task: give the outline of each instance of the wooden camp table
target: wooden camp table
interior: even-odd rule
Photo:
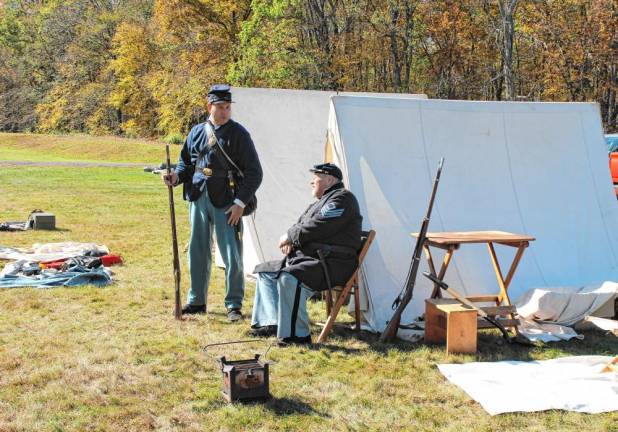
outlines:
[[[472,231],[470,232],[439,232],[427,233],[426,240],[423,246],[423,250],[429,266],[429,271],[440,280],[443,280],[450,262],[455,251],[459,249],[462,244],[487,244],[491,262],[495,272],[499,287],[499,295],[475,295],[465,297],[471,302],[495,302],[496,307],[506,306],[510,316],[514,320],[508,289],[525,250],[535,238],[524,234],[516,234],[500,231]],[[494,244],[518,248],[505,279],[495,252]],[[435,247],[446,251],[439,272],[436,271],[430,247]],[[435,284],[431,298],[441,298],[441,289]],[[412,233],[413,236],[418,237],[418,233]],[[504,323],[511,326],[516,324]]]

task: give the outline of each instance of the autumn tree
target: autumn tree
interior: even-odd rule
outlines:
[[[433,98],[503,100],[598,101],[606,131],[617,129],[618,54],[618,0],[168,0],[8,0],[0,4],[0,130],[27,130],[124,134],[131,136],[176,136],[185,134],[192,125],[206,118],[206,94],[211,83],[228,81],[233,85],[379,92],[422,92]]]
[[[241,25],[250,14],[250,5],[248,0],[239,1],[181,0],[155,0],[152,30],[157,46],[157,59],[159,66],[151,71],[149,77],[151,94],[158,105],[157,128],[163,135],[168,134],[186,132],[191,125],[206,118],[206,95],[211,83],[225,82],[229,66],[235,62]]]

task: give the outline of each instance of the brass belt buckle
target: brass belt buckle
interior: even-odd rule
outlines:
[[[203,170],[202,171],[205,176],[212,176],[213,172],[214,171],[210,168],[203,168]]]

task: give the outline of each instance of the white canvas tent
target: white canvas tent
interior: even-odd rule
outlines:
[[[509,290],[512,300],[528,288],[543,286],[571,286],[618,279],[618,210],[610,177],[598,106],[590,103],[510,103],[374,98],[337,96],[332,98],[328,130],[333,136],[336,162],[343,168],[346,183],[358,198],[364,218],[364,228],[376,229],[377,237],[365,261],[364,279],[370,305],[364,316],[372,328],[381,331],[392,315],[391,303],[403,285],[410,262],[414,241],[408,233],[418,230],[426,209],[432,180],[440,157],[446,158],[429,231],[499,230],[529,234],[536,237],[526,252]],[[486,248],[475,245],[465,245],[455,254],[445,281],[464,294],[497,293],[497,284]],[[423,299],[428,297],[431,287],[419,273],[413,302],[407,309],[402,322],[408,322],[423,311]],[[514,250],[497,250],[500,261],[510,263]]]
[[[233,118],[240,123],[250,132],[260,158],[264,173],[263,182],[257,193],[258,209],[254,217],[244,218],[245,230],[243,241],[244,267],[246,273],[250,274],[259,262],[282,258],[276,241],[295,221],[312,200],[308,184],[312,175],[307,171],[313,164],[324,162],[330,99],[337,92],[254,88],[233,88]],[[426,98],[425,95],[415,94],[340,93],[347,95],[382,96],[402,98]],[[223,266],[222,260],[217,253],[217,265]]]

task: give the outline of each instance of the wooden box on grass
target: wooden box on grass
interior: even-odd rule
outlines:
[[[477,348],[477,311],[466,306],[453,299],[439,298],[438,299],[426,299],[425,326],[425,341],[428,343],[446,343],[446,349],[447,353],[475,353]]]

